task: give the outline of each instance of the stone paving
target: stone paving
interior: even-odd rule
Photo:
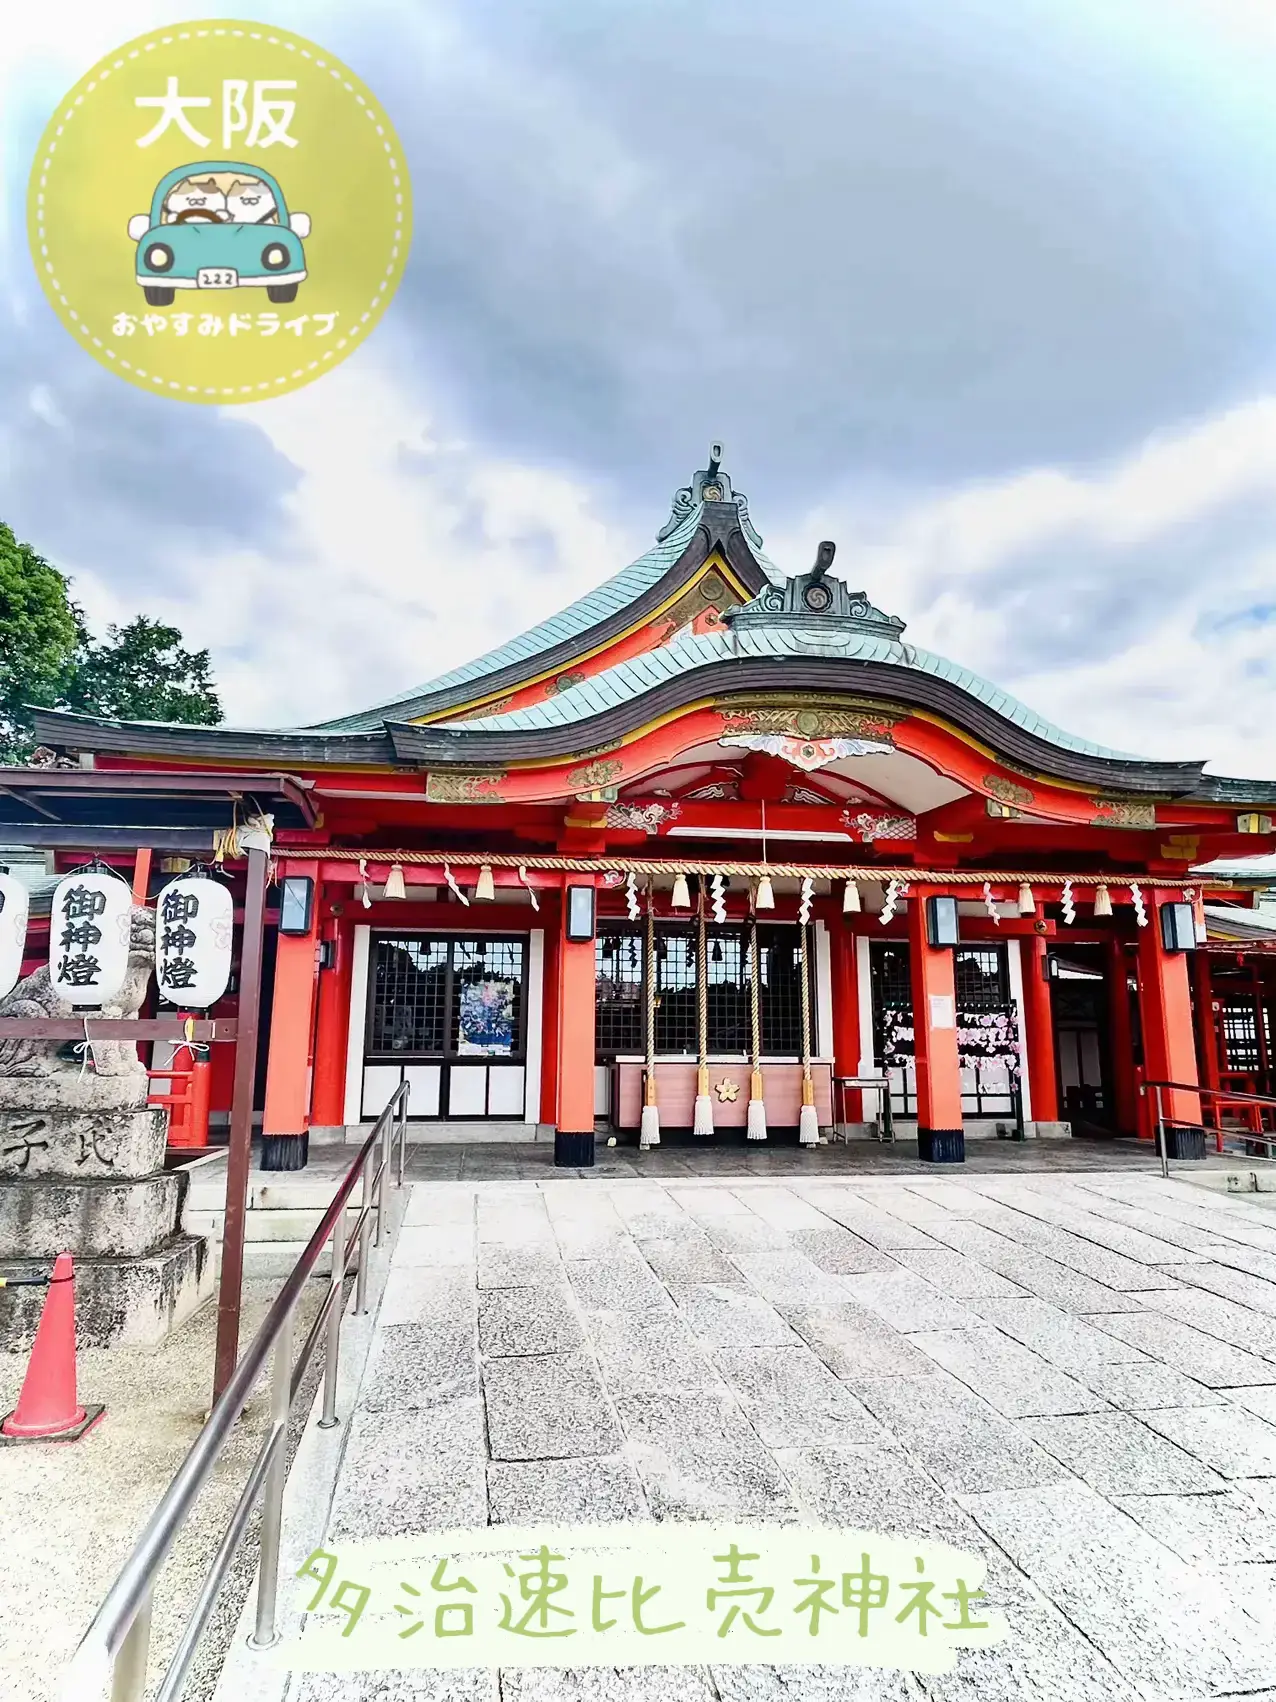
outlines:
[[[471,1524],[634,1520],[819,1522],[945,1540],[987,1556],[989,1595],[1007,1616],[1011,1637],[998,1650],[963,1655],[951,1675],[927,1678],[872,1669],[743,1665],[693,1669],[478,1670],[449,1674],[293,1675],[289,1702],[682,1702],[1030,1702],[1174,1702],[1231,1695],[1276,1702],[1276,1209],[1135,1169],[1011,1174],[1008,1166],[944,1175],[863,1176],[807,1167],[769,1178],[608,1177],[417,1184],[400,1233],[330,1515],[330,1543]]]
[[[919,1160],[916,1137],[885,1144],[863,1139],[825,1144],[817,1149],[801,1149],[794,1134],[771,1139],[764,1145],[719,1136],[709,1143],[667,1132],[660,1147],[641,1154],[635,1143],[607,1147],[605,1133],[599,1130],[594,1168],[579,1170],[554,1168],[552,1139],[529,1142],[486,1142],[472,1139],[464,1144],[409,1143],[406,1175],[412,1180],[560,1180],[572,1177],[593,1181],[786,1176],[935,1174],[935,1167]],[[990,1172],[1002,1174],[1142,1168],[1155,1171],[1156,1159],[1148,1142],[1107,1137],[1090,1139],[1016,1141],[994,1138],[968,1139],[963,1173]],[[349,1145],[312,1146],[308,1173],[343,1171],[349,1160]],[[1209,1154],[1205,1167],[1236,1168],[1238,1163]],[[268,1174],[254,1172],[254,1180],[270,1181]]]

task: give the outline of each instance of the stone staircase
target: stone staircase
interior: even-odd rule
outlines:
[[[244,1277],[284,1277],[292,1269],[321,1219],[354,1155],[354,1149],[339,1147],[313,1149],[307,1169],[296,1173],[263,1172],[254,1167],[250,1174],[245,1232]],[[206,1237],[219,1260],[225,1212],[226,1154],[217,1153],[182,1168],[187,1181],[180,1222],[188,1235]],[[324,1252],[313,1274],[328,1275],[331,1265],[330,1252]],[[351,1222],[358,1209],[357,1200],[350,1208]]]

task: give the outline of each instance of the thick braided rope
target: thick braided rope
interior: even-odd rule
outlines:
[[[698,1004],[698,1064],[701,1069],[708,1065],[708,973],[706,920],[704,910],[704,896],[702,887],[699,900],[697,982]]]
[[[806,1082],[811,1080],[811,1023],[808,954],[808,940],[809,924],[803,923],[800,927],[801,1007],[801,1032],[803,1077]]]
[[[756,1073],[760,1068],[760,1045],[761,1041],[760,1024],[760,959],[756,918],[753,918],[750,927],[751,1034],[752,1070]]]
[[[276,853],[283,858],[292,855],[330,862],[364,860],[379,867],[397,863],[410,866],[450,864],[458,868],[501,867],[588,874],[629,873],[650,876],[710,873],[756,878],[764,874],[773,877],[878,883],[894,880],[918,884],[981,887],[986,880],[993,888],[1026,883],[1034,887],[1060,886],[1069,879],[1074,887],[1127,887],[1133,882],[1147,888],[1198,890],[1203,884],[1218,891],[1231,886],[1228,881],[1191,875],[1175,876],[1137,871],[1094,873],[1067,873],[1036,870],[929,870],[912,866],[848,866],[787,863],[727,863],[708,861],[638,859],[620,856],[603,858],[574,858],[545,854],[525,855],[461,851],[368,850],[346,847],[289,847],[276,844]]]
[[[650,891],[648,897],[645,950],[646,1016],[646,1069],[649,1082],[654,1081],[655,1061],[655,1007],[656,965],[654,915]]]

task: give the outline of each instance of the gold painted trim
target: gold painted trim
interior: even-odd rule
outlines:
[[[740,581],[723,557],[716,551],[709,555],[696,571],[665,598],[663,602],[643,619],[635,621],[621,632],[573,659],[566,670],[575,674],[583,665],[622,643],[635,633],[659,621],[711,574],[721,579],[725,590],[732,592],[736,601],[742,603],[751,599],[752,595]],[[559,678],[565,671],[561,668],[549,668],[530,675],[514,687],[479,696],[461,705],[414,719],[414,725],[429,725],[471,718],[479,711],[539,684]]]

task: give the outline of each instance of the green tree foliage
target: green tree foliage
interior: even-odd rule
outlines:
[[[222,720],[221,706],[211,676],[209,651],[185,649],[178,629],[140,615],[123,626],[110,626],[103,641],[93,639],[79,607],[70,599],[70,581],[28,545],[17,541],[10,527],[0,521],[0,762],[24,762],[35,744],[29,706],[59,706],[112,717],[212,724]]]
[[[44,706],[56,703],[63,692],[84,631],[82,619],[69,598],[67,580],[28,545],[17,542],[11,528],[0,521],[0,757],[9,762],[19,761],[30,751],[30,722],[24,706],[32,703]]]
[[[77,654],[65,698],[67,708],[117,718],[212,724],[223,719],[219,699],[211,678],[209,650],[185,650],[180,630],[139,615],[123,627],[109,626],[105,642],[85,639]]]

